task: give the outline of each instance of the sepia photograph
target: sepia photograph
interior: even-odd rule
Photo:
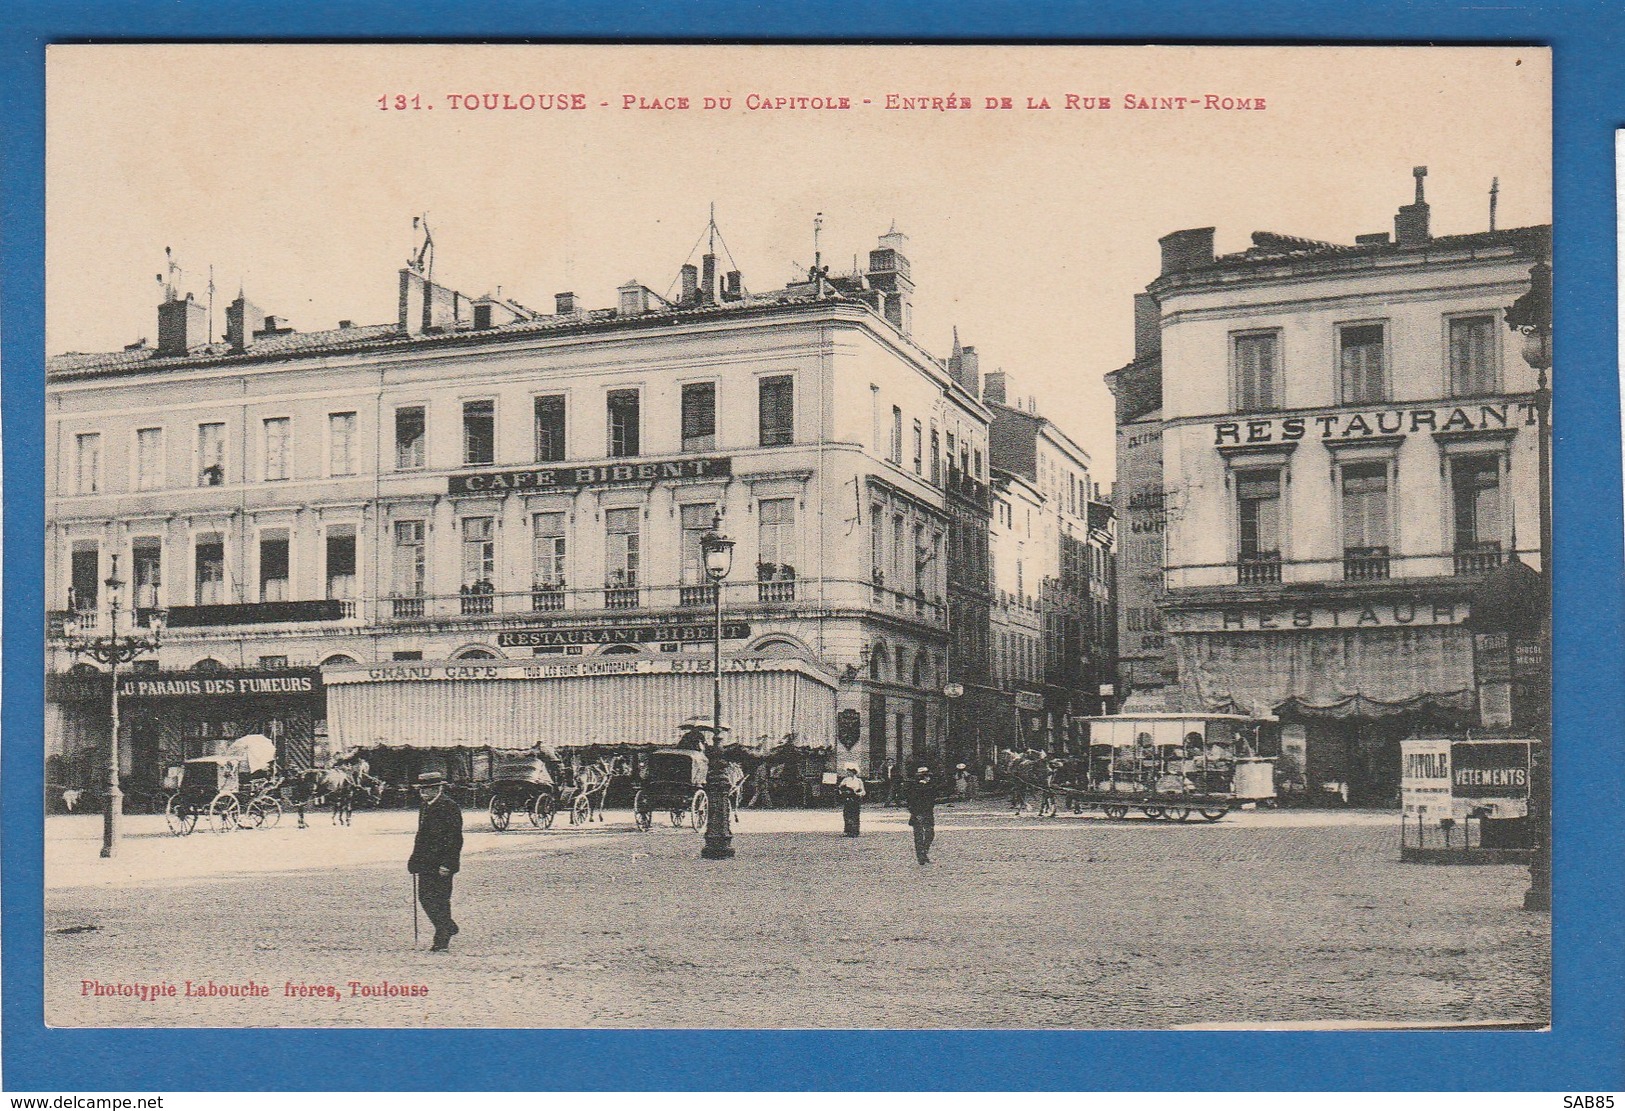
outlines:
[[[52,1027],[1031,1030],[1548,1029],[1552,1019],[1552,53],[1543,47],[533,46],[216,44],[52,45],[46,53],[44,476],[44,1020]]]

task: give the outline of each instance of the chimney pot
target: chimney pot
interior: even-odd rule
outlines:
[[[700,290],[701,304],[710,305],[717,303],[717,260],[714,254],[705,254],[702,259],[703,267]]]
[[[681,268],[680,273],[681,289],[680,304],[687,306],[696,304],[698,297],[699,271],[693,264],[684,264]]]
[[[566,316],[573,315],[577,312],[576,298],[573,292],[563,292],[555,294],[555,309],[556,315]]]

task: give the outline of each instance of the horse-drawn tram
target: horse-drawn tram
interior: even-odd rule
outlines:
[[[1041,810],[1053,811],[1064,802],[1074,810],[1099,809],[1109,818],[1121,818],[1136,810],[1152,820],[1186,821],[1195,815],[1214,823],[1236,808],[1268,802],[1275,798],[1274,765],[1280,742],[1279,723],[1240,715],[1155,713],[1085,718],[1089,737],[1087,761],[1023,761],[1011,773],[1041,797]]]

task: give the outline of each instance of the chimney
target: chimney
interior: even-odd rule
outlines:
[[[1383,232],[1381,233],[1369,233],[1356,235],[1355,242],[1357,246],[1377,246],[1389,244],[1391,238],[1390,233]]]
[[[403,268],[399,273],[398,328],[407,335],[415,335],[423,332],[426,300],[426,278],[413,268]]]
[[[715,255],[707,253],[702,259],[703,267],[700,292],[701,299],[700,303],[706,305],[714,305],[717,301],[717,260]]]
[[[1214,260],[1214,227],[1175,231],[1160,239],[1162,265],[1160,274],[1164,276],[1212,264]]]
[[[684,306],[690,306],[697,303],[698,286],[698,269],[692,264],[684,264],[680,271],[681,289],[680,304]]]
[[[240,354],[247,351],[253,340],[253,322],[261,319],[261,310],[246,300],[244,292],[240,289],[238,297],[226,308],[226,336],[231,352]]]
[[[1006,404],[1007,375],[1005,371],[999,370],[986,375],[983,380],[982,396],[983,400],[990,403]]]
[[[979,369],[979,356],[974,346],[965,346],[962,351],[960,367],[961,381],[968,392],[975,396],[979,396],[981,391],[981,377]]]
[[[166,300],[159,307],[158,343],[157,350],[160,355],[167,356],[185,355],[190,349],[208,343],[208,310],[188,293],[184,299]]]
[[[353,320],[347,319],[343,319],[338,322],[338,328],[341,330],[349,330],[355,327]]]
[[[1402,248],[1426,245],[1431,239],[1429,224],[1429,209],[1424,196],[1424,180],[1427,175],[1427,168],[1419,165],[1412,170],[1415,181],[1415,200],[1411,205],[1401,206],[1394,220],[1394,238],[1397,245]]]
[[[884,317],[905,335],[910,333],[912,325],[912,297],[915,287],[912,280],[910,262],[903,252],[908,238],[893,226],[880,238],[877,248],[869,253],[869,268],[866,276],[872,289],[877,291],[878,307]]]
[[[725,275],[722,296],[723,301],[738,301],[743,299],[742,282],[742,273],[737,270],[731,270]]]
[[[1149,354],[1160,350],[1161,331],[1160,326],[1160,306],[1154,296],[1148,293],[1139,293],[1134,296],[1134,358],[1137,360]]]
[[[555,315],[566,316],[573,315],[578,311],[574,292],[562,292],[555,295]]]

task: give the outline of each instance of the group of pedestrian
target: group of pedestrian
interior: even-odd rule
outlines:
[[[434,928],[430,952],[446,952],[459,928],[450,911],[454,877],[460,871],[460,856],[463,845],[462,810],[447,793],[444,773],[427,772],[416,777],[420,804],[418,826],[407,868],[414,880],[414,897]],[[929,855],[935,836],[935,808],[945,797],[929,766],[920,766],[912,780],[895,784],[895,792],[907,806],[917,860],[921,866],[932,864]],[[868,792],[856,766],[849,765],[836,784],[842,803],[844,836],[859,837],[861,832],[861,809]]]
[[[930,864],[929,852],[935,836],[934,817],[936,805],[943,800],[943,794],[929,767],[920,766],[913,779],[904,784],[894,784],[891,774],[896,765],[888,765],[888,799],[900,795],[909,811],[909,823],[913,830],[916,855],[920,865]],[[843,776],[837,781],[837,789],[842,803],[844,836],[859,837],[862,803],[867,794],[866,787],[855,765],[848,765]]]

